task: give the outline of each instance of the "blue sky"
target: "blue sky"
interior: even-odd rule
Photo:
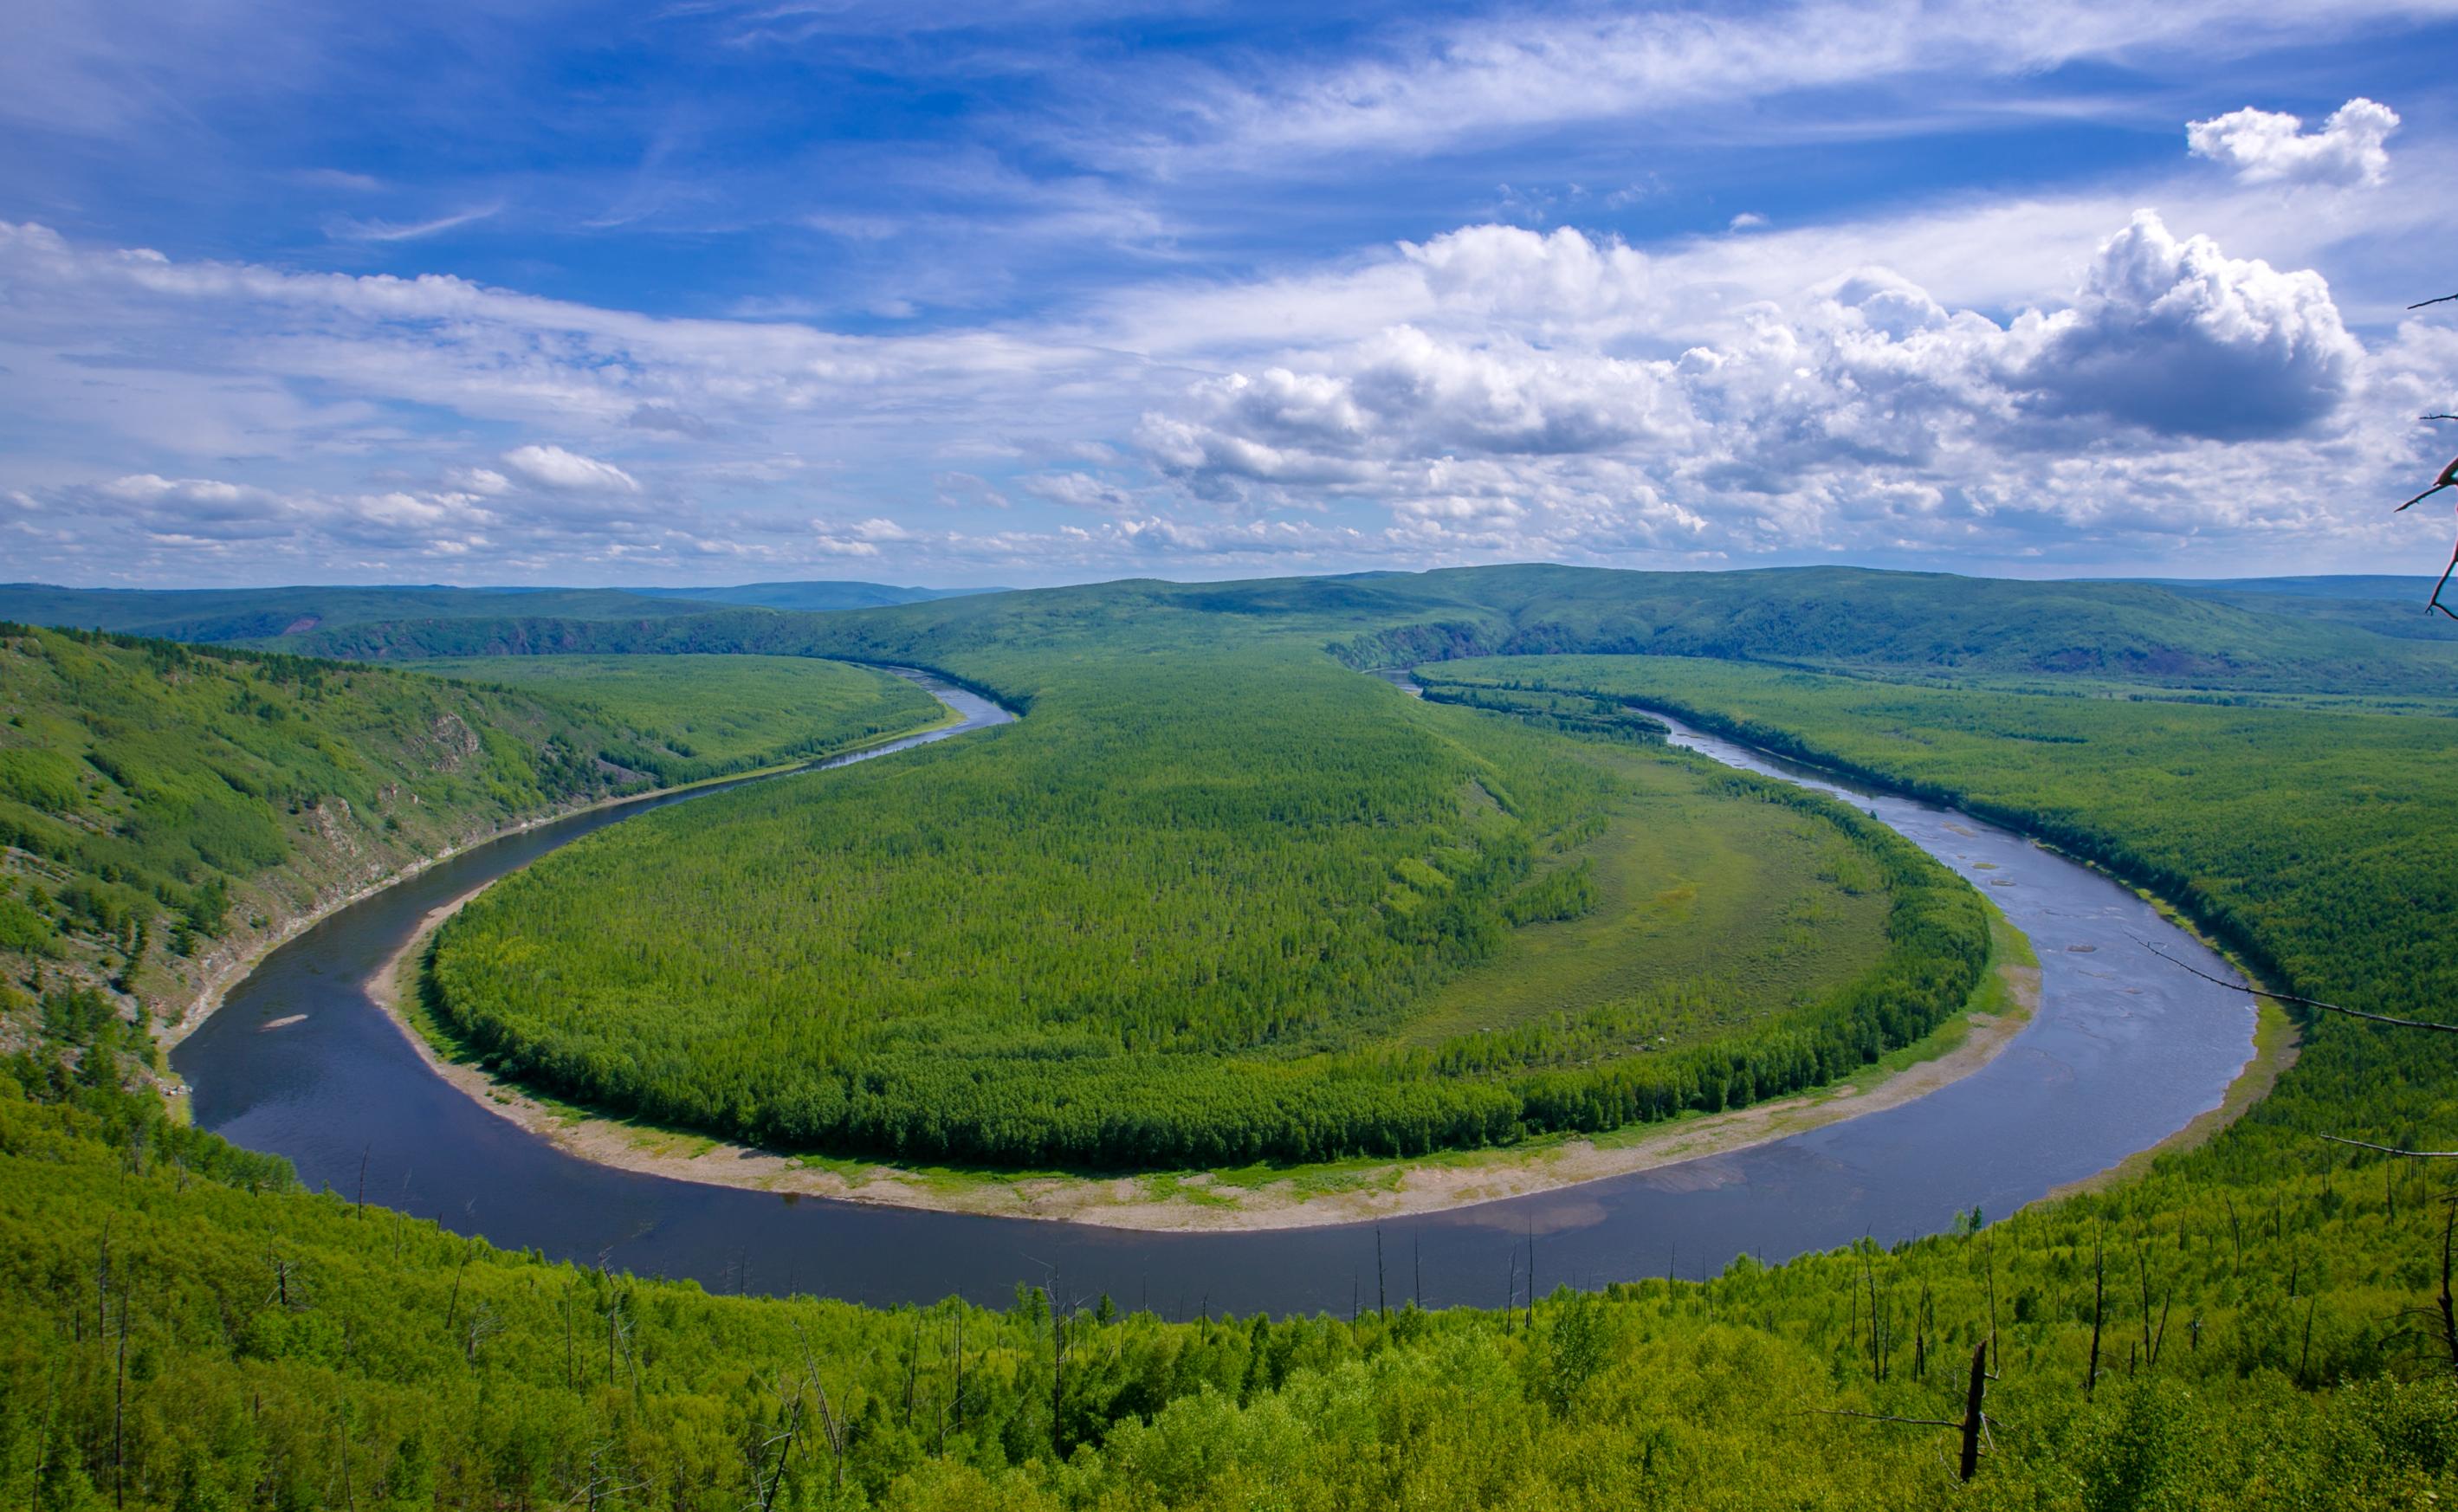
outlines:
[[[28,0],[0,60],[0,528],[11,577],[125,587],[314,581],[702,583],[823,575],[956,585],[1406,568],[1538,558],[1647,568],[1838,561],[2040,575],[2437,570],[2434,521],[2386,513],[2458,446],[2414,418],[2458,398],[2458,317],[2402,306],[2458,286],[2447,209],[2458,200],[2458,5],[1818,4],[1640,9],[1048,3],[969,9],[832,3],[363,7]]]

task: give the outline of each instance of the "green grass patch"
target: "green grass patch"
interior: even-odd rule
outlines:
[[[1614,777],[1598,832],[1549,866],[1586,869],[1594,902],[1578,917],[1529,923],[1511,932],[1490,957],[1433,991],[1397,1037],[1398,1043],[1424,1046],[1604,1007],[1646,1005],[1638,1033],[1650,1046],[1684,1046],[1811,1003],[1873,965],[1884,951],[1888,898],[1881,889],[1844,886],[1845,876],[1866,876],[1850,838],[1818,816],[1737,800],[1706,784],[1689,766],[1641,752],[1594,745],[1580,752]]]

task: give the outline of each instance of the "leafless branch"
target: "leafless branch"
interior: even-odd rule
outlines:
[[[2441,601],[2443,592],[2446,589],[2453,572],[2458,570],[2458,546],[2454,546],[2450,562],[2446,568],[2427,605],[2427,611],[2436,610],[2458,620],[2458,611],[2454,611]]]
[[[2397,1156],[2411,1158],[2458,1158],[2458,1150],[2432,1151],[2406,1150],[2359,1140],[2324,1134],[2320,1137],[2327,1141],[2374,1150]]]
[[[2458,293],[2418,302],[2406,307],[2411,310],[2423,308],[2432,305],[2445,302],[2458,301]]]
[[[1832,1416],[1909,1425],[1961,1429],[1964,1425],[1959,1421],[1921,1419],[1833,1409],[1806,1409],[1806,1415]]]
[[[2273,991],[2244,983],[2230,981],[2198,969],[2137,937],[2135,942],[2145,949],[2192,975],[2216,984],[2293,1005],[2306,1006],[2364,1021],[2458,1034],[2458,1025],[2402,1018],[2349,1008],[2317,1000]]]

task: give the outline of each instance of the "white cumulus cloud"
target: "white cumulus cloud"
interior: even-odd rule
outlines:
[[[2250,183],[2378,184],[2385,177],[2389,160],[2385,141],[2402,123],[2394,110],[2367,98],[2356,97],[2332,114],[2320,131],[2306,134],[2300,116],[2247,108],[2187,125],[2190,153],[2233,169],[2239,181]]]
[[[2146,211],[2103,245],[2073,309],[2017,329],[2017,334],[2045,336],[2013,379],[2039,390],[2050,412],[2103,417],[2176,435],[2236,441],[2300,434],[2324,418],[2343,397],[2363,352],[2343,326],[2325,281],[2316,272],[2279,272],[2260,260],[2233,260],[2206,237],[2178,241],[2154,213]]]

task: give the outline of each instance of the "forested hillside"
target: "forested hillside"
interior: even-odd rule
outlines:
[[[1826,1081],[1921,1037],[1966,1005],[1989,952],[1978,899],[1906,843],[1841,806],[1659,756],[1628,772],[1513,721],[1418,704],[1302,647],[1244,636],[1239,650],[948,660],[1005,687],[1030,677],[1031,715],[1022,724],[890,764],[743,790],[594,837],[497,885],[445,928],[431,973],[433,1007],[509,1076],[611,1108],[776,1146],[1013,1164],[1057,1161],[1136,1168],[1424,1152],[1739,1106]],[[1741,880],[1708,882],[1734,922],[1731,957],[1680,971],[1636,969],[1632,985],[1526,1022],[1400,1044],[1427,990],[1489,956],[1510,927],[1588,910],[1567,853],[1595,839],[1623,792],[1642,793],[1654,825],[1745,831],[1765,804],[1787,813],[1834,907],[1817,914],[1862,964],[1816,986],[1724,980],[1755,936],[1811,925]],[[1886,899],[1853,925],[1842,905],[1860,893]]]
[[[854,581],[754,583],[708,589],[499,589],[415,586],[164,590],[92,590],[26,583],[0,584],[0,619],[58,627],[106,631],[202,643],[248,643],[262,649],[312,652],[302,637],[350,627],[401,621],[509,620],[527,618],[640,622],[733,607],[811,611],[883,607],[954,596],[954,590],[897,587]]]
[[[8,625],[0,632],[0,1006],[16,1039],[31,999],[75,988],[52,1012],[83,1037],[108,1033],[136,1009],[176,1020],[218,970],[297,917],[429,854],[560,808],[931,721],[938,706],[911,684],[864,669],[802,661],[789,671],[812,694],[809,714],[785,720],[764,710],[774,751],[737,741],[722,760],[690,746],[661,720],[643,730],[615,708],[383,669]],[[781,691],[772,678],[742,687],[702,678],[698,717],[737,720]]]
[[[296,649],[352,658],[403,659],[435,655],[706,652],[854,653],[894,660],[1020,645],[1097,645],[1123,632],[1144,641],[1180,641],[1228,626],[1308,633],[1352,667],[1398,666],[1441,657],[1575,652],[1723,657],[1831,667],[1884,667],[1931,677],[1997,673],[2081,674],[2186,687],[2402,693],[2458,673],[2458,644],[2404,638],[2367,621],[2318,618],[2242,594],[2228,600],[2142,583],[2014,581],[1829,568],[1732,572],[1635,572],[1530,566],[1197,585],[1132,581],[813,616],[739,610],[656,619],[595,620],[509,608],[494,618],[413,618],[313,631],[297,637]]]
[[[420,673],[536,692],[614,720],[663,754],[657,775],[667,782],[693,781],[787,760],[816,759],[927,726],[947,716],[943,706],[916,683],[879,671],[802,657],[677,655],[656,657],[487,657],[420,663]]]
[[[282,589],[80,590],[35,584],[0,584],[0,618],[41,625],[128,633],[202,643],[252,642],[265,649],[299,651],[298,638],[316,631],[414,617],[438,619],[531,615],[594,620],[623,616],[634,620],[709,611],[715,604],[636,594],[621,590],[468,589],[438,587],[305,587]]]
[[[0,1503],[45,1508],[250,1506],[1560,1507],[2422,1508],[2458,1499],[2458,1332],[2449,1321],[2450,1162],[2403,1160],[2323,1136],[2424,1150],[2458,1149],[2458,1036],[2305,1014],[2303,1053],[2268,1100],[2204,1147],[2163,1156],[2118,1185],[1886,1251],[1866,1245],[1763,1269],[1745,1257],[1707,1284],[1640,1279],[1652,1257],[1595,1298],[1556,1293],[1510,1312],[1363,1307],[1356,1317],[1164,1321],[1055,1286],[997,1313],[954,1304],[878,1313],[821,1301],[739,1298],[499,1253],[379,1208],[289,1191],[280,1167],[167,1123],[151,1093],[117,1090],[110,1059],[73,1054],[74,996],[53,984],[31,1047],[0,1074]],[[2390,1015],[2449,1021],[2458,984],[2447,948],[2458,817],[2448,720],[1988,692],[1670,658],[1522,659],[1424,668],[1456,686],[1542,684],[1544,716],[1611,722],[1636,700],[2021,822],[2157,886],[2297,990]],[[1103,669],[1127,688],[1156,680],[1244,719],[1235,668],[1204,670],[1202,648],[1266,621],[1312,650],[1376,632],[1362,611],[1257,609],[1264,589],[1229,590],[1219,612],[1084,593],[848,614],[836,649],[964,666],[1034,713],[969,749],[989,753],[1048,721],[1073,756],[1157,739],[1156,726],[1073,697],[1064,673],[1149,611],[1153,646]],[[1396,762],[1402,801],[1464,749],[1500,780],[1514,770],[1483,733],[1541,734],[1458,708],[1427,711],[1354,756],[1363,771]],[[1172,784],[1249,801],[1190,735],[1121,802],[1174,813]],[[1114,768],[1049,763],[1014,794],[1086,805]],[[91,737],[76,722],[0,727],[1,750],[69,748]],[[1955,1462],[1978,1350],[1987,1426],[1968,1486]],[[165,771],[203,782],[203,736],[163,745]],[[901,764],[966,780],[959,741]],[[1412,839],[1445,822],[1424,802],[1387,815]],[[1267,670],[1302,708],[1310,686],[1296,660]],[[1294,600],[1376,593],[1379,581],[1286,591]],[[81,653],[183,654],[48,636]],[[1267,753],[1304,734],[1262,728],[1252,743]],[[1306,793],[1349,795],[1337,764]],[[1617,740],[1563,749],[1644,756]]]
[[[1037,1509],[1414,1506],[1436,1509],[1882,1507],[2342,1509],[2429,1508],[2458,1495],[2458,1374],[2431,1320],[2444,1225],[2429,1174],[2224,1139],[2127,1189],[2024,1212],[1985,1232],[1807,1256],[1768,1270],[1744,1257],[1707,1284],[1633,1278],[1591,1298],[1561,1289],[1522,1308],[1420,1313],[1402,1292],[1352,1317],[1161,1319],[1068,1290],[1027,1287],[1001,1312],[953,1302],[880,1313],[814,1299],[751,1299],[503,1253],[401,1214],[288,1190],[280,1166],[168,1124],[152,1097],[87,1085],[38,1056],[0,1063],[0,1501],[35,1509],[245,1506]],[[1975,1353],[1989,1368],[1976,1479],[1959,1485],[1954,1461]]]

